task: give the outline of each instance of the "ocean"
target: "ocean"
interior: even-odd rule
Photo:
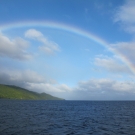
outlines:
[[[135,135],[135,101],[43,101],[21,100],[0,100],[0,135]]]

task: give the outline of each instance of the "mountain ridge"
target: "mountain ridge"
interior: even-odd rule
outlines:
[[[39,93],[28,90],[24,88],[13,85],[10,85],[0,84],[0,99],[13,99],[28,100],[64,100],[64,99],[56,97],[46,93]]]

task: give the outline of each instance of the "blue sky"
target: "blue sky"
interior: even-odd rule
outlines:
[[[3,84],[16,85],[39,93],[44,92],[70,100],[135,100],[135,62],[135,16],[135,0],[77,0],[30,0],[14,0],[10,1],[6,0],[1,0],[0,5],[0,14],[1,18],[0,21],[0,83]]]

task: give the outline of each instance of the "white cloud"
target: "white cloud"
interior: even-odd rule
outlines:
[[[64,84],[55,84],[55,85],[48,82],[43,82],[45,83],[27,83],[27,87],[28,89],[40,92],[46,92],[50,94],[53,93],[51,94],[55,93],[60,94],[58,93],[63,93],[64,91],[64,93],[73,90],[66,85]]]
[[[100,94],[101,93],[104,91],[104,94],[106,91],[106,93],[110,92],[112,95],[112,93],[116,93],[121,92],[121,93],[126,92],[133,93],[135,92],[134,87],[135,89],[135,82],[127,81],[119,81],[108,79],[92,79],[88,81],[83,81],[79,83],[77,89],[76,87],[77,92],[78,90],[80,91],[91,92],[91,94],[94,93]]]
[[[14,85],[22,87],[27,89],[33,91],[41,93],[41,92],[45,92],[52,95],[63,98],[68,99],[76,99],[96,100],[118,99],[129,99],[134,96],[135,92],[134,87],[135,89],[135,82],[131,81],[119,81],[108,79],[91,79],[87,81],[82,81],[78,83],[76,87],[72,88],[71,88],[65,84],[59,84],[55,82],[45,78],[37,73],[33,71],[27,70],[23,71],[7,69],[1,69],[0,72],[0,83],[3,84]]]
[[[57,96],[59,93],[71,91],[72,89],[68,87],[68,86],[64,84],[60,84],[56,83],[57,82],[51,79],[45,78],[37,73],[33,71],[29,70],[19,71],[21,70],[2,69],[1,67],[0,74],[0,82],[1,84],[14,85],[19,86],[23,88],[25,88],[32,91],[39,92],[39,93],[44,92],[54,95],[54,92]]]
[[[60,51],[59,47],[58,46],[55,42],[49,41],[47,41],[44,46],[40,46],[39,49],[43,51],[47,54],[52,54],[56,51]]]
[[[36,39],[41,40],[39,39],[44,38],[43,34],[41,32],[34,29],[30,29],[25,32],[25,37],[30,38]]]
[[[135,82],[129,81],[119,81],[108,79],[91,79],[87,81],[82,81],[78,83],[78,85],[74,90],[72,93],[73,96],[74,94],[74,98],[84,100],[84,99],[87,100],[133,100],[135,95],[135,89],[134,91],[135,86]]]
[[[50,55],[54,54],[54,52],[60,51],[58,44],[52,41],[51,41],[44,36],[41,32],[34,29],[30,29],[25,32],[25,37],[37,40],[43,43],[43,45],[38,48],[46,53],[44,54],[49,54]]]
[[[116,74],[120,73],[124,73],[131,74],[131,72],[125,64],[121,63],[115,58],[114,57],[112,58],[106,57],[102,58],[99,57],[95,58],[95,63],[94,61],[95,65],[102,67],[105,71],[106,70],[112,73],[118,73]]]
[[[133,0],[125,0],[125,3],[121,6],[116,9],[114,18],[114,22],[118,22],[122,26],[123,30],[128,31],[126,32],[132,33],[133,37],[135,33],[135,1]],[[134,41],[130,42],[119,42],[114,44],[110,44],[111,48],[109,49],[115,52],[119,52],[118,53],[122,60],[128,63],[129,67],[132,67],[132,69],[133,73],[135,71],[133,67],[134,67],[135,65],[135,42]]]
[[[119,23],[123,26],[121,27],[128,32],[133,33],[135,32],[135,1],[133,0],[126,0],[125,4],[122,6],[118,7],[115,13],[114,22],[121,22]]]
[[[132,63],[132,66],[135,65],[135,42],[120,42],[118,43],[109,45],[111,46],[111,50],[114,51],[118,52],[120,55],[122,59],[126,59],[127,60],[131,63]]]
[[[18,38],[10,40],[9,38],[1,33],[0,34],[0,56],[3,57],[8,57],[21,60],[27,60],[32,58],[32,54],[31,56],[27,51],[27,49],[29,45],[27,41],[21,38]]]

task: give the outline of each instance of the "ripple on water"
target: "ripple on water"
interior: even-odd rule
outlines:
[[[67,135],[83,135],[81,134],[90,135],[125,135],[135,135],[135,101],[119,102],[115,102],[107,101],[109,102],[79,101],[30,101],[8,100],[0,100],[0,135],[9,135],[13,134],[26,135],[32,135],[36,134],[43,135],[60,135],[58,134]]]

